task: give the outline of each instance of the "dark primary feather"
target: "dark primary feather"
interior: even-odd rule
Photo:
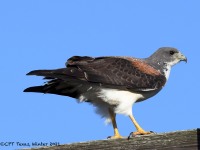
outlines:
[[[165,84],[166,80],[164,76],[160,74],[154,74],[144,68],[141,68],[142,65],[137,65],[138,62],[134,63],[130,60],[126,58],[116,57],[96,57],[98,58],[86,57],[74,56],[69,59],[66,64],[67,68],[63,68],[54,70],[36,70],[29,73],[26,75],[34,75],[43,76],[48,79],[53,79],[43,86],[33,87],[26,89],[25,92],[36,92],[49,93],[69,96],[74,97],[72,93],[75,92],[79,93],[83,92],[76,88],[81,84],[91,84],[100,85],[104,87],[120,89],[128,89],[134,91],[144,91],[147,89],[153,89],[151,90],[161,89],[164,84]],[[148,65],[143,62],[143,66]],[[71,92],[66,92],[71,90]]]
[[[55,79],[48,81],[45,85],[39,86],[30,87],[24,90],[24,92],[32,92],[47,93],[60,95],[65,96],[69,96],[75,98],[79,98],[79,96],[83,93],[85,93],[90,86],[86,82],[74,79],[70,79],[70,78],[65,80],[59,79]]]

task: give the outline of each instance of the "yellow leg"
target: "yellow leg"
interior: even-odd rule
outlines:
[[[146,131],[142,129],[133,116],[134,115],[129,115],[129,116],[133,123],[136,128],[137,131],[132,133],[134,135],[143,135],[150,134],[153,132],[146,132]]]
[[[109,109],[109,113],[111,118],[114,131],[114,136],[109,137],[109,138],[114,139],[124,138],[119,134],[119,132],[117,126],[117,125],[115,117],[116,119],[116,114],[112,111],[114,110]]]

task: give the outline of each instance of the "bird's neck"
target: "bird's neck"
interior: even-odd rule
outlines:
[[[162,72],[165,76],[168,81],[168,79],[171,71],[171,67],[173,67],[169,64],[164,64],[164,66]]]
[[[168,80],[171,70],[172,65],[168,63],[162,62],[164,61],[160,61],[153,59],[155,60],[150,59],[146,59],[147,62],[153,67],[161,72],[161,74],[163,74],[166,78]]]

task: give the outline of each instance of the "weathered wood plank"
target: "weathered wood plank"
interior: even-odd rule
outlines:
[[[165,133],[156,134],[141,136],[136,137],[132,138],[129,140],[125,139],[109,140],[102,140],[85,142],[68,144],[51,147],[45,147],[30,149],[33,150],[63,150],[61,149],[70,150],[121,150],[128,150],[132,149],[137,150],[142,149],[165,150],[196,150],[200,149],[200,129],[193,129],[195,130],[180,131]]]

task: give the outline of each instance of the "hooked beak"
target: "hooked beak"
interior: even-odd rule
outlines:
[[[180,61],[185,61],[187,64],[187,57],[180,53],[179,57]]]

